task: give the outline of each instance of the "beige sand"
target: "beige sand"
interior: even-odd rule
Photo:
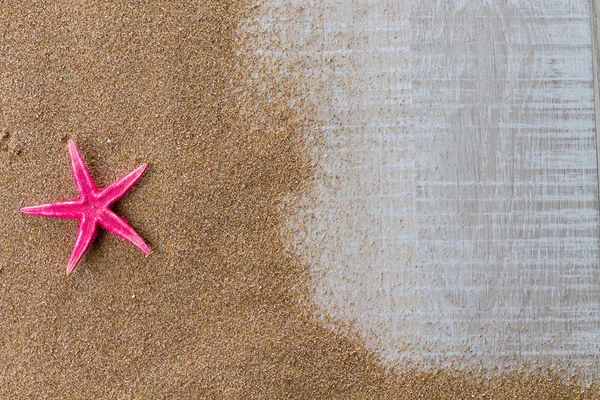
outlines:
[[[314,317],[308,294],[307,267],[287,252],[280,234],[285,215],[279,204],[306,189],[311,168],[303,133],[310,124],[310,115],[289,106],[294,84],[259,73],[257,79],[247,79],[261,67],[235,55],[240,42],[234,34],[246,11],[242,2],[213,0],[198,2],[116,2],[112,3],[59,1],[0,6],[0,111],[0,329],[0,397],[5,398],[351,398],[463,398],[472,395],[479,398],[538,398],[551,394],[556,398],[594,398],[599,392],[553,378],[514,374],[484,381],[461,372],[394,372],[386,371],[360,342],[332,331]],[[115,207],[148,242],[155,252],[147,258],[133,246],[103,232],[70,278],[64,272],[76,231],[76,222],[24,216],[18,212],[19,207],[75,197],[66,148],[67,138],[76,140],[98,184],[106,184],[145,161],[151,166],[134,191]]]

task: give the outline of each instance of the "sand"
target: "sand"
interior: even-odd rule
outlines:
[[[598,398],[600,391],[548,374],[511,374],[485,378],[462,371],[390,370],[357,338],[336,331],[314,315],[308,266],[288,250],[282,235],[290,200],[310,190],[312,170],[310,130],[314,123],[309,108],[295,97],[295,81],[268,74],[259,61],[238,52],[245,39],[238,27],[254,9],[241,1],[171,2],[20,2],[0,5],[0,111],[0,371],[0,398],[128,399],[267,398],[563,398]],[[64,270],[75,237],[77,222],[20,215],[19,207],[76,197],[65,144],[74,138],[100,187],[147,161],[149,169],[133,191],[115,207],[147,241],[154,252],[149,256],[111,234],[102,232],[73,275],[67,278]]]

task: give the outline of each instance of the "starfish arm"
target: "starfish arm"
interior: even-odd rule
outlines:
[[[143,174],[148,164],[144,164],[128,174],[122,177],[105,188],[101,190],[98,196],[99,201],[103,203],[105,207],[108,207],[128,193]]]
[[[91,174],[84,161],[74,141],[70,139],[68,143],[69,149],[69,153],[72,165],[72,170],[75,184],[79,193],[82,198],[89,198],[90,195],[99,192],[92,178]]]
[[[21,208],[20,211],[26,214],[50,217],[55,218],[62,218],[79,219],[83,214],[83,206],[81,202],[77,200],[73,200],[71,201],[52,203],[42,205],[26,207]]]
[[[150,254],[152,252],[141,236],[127,223],[125,219],[119,216],[110,210],[106,208],[99,218],[98,222],[107,230],[119,237],[133,244],[146,254]]]
[[[67,275],[70,275],[75,269],[78,263],[90,246],[95,236],[97,226],[94,218],[87,216],[85,216],[80,219],[78,234],[77,235],[72,254],[68,262],[66,269]]]

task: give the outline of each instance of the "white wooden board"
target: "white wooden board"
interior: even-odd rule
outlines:
[[[591,4],[586,0],[525,0],[497,1],[475,0],[354,0],[270,1],[263,26],[281,29],[281,40],[289,49],[272,57],[289,60],[304,60],[323,122],[322,128],[332,146],[322,164],[323,172],[307,251],[318,249],[310,258],[316,276],[318,302],[327,313],[357,323],[353,326],[382,357],[393,363],[408,361],[446,364],[458,358],[463,366],[477,365],[518,367],[526,362],[573,363],[598,376],[600,349],[600,293],[599,224],[591,18]]]

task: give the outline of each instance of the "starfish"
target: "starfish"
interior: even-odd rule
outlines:
[[[145,171],[147,164],[141,166],[101,190],[98,189],[74,141],[69,140],[68,145],[69,155],[71,160],[73,177],[79,194],[77,199],[61,202],[21,208],[21,212],[32,215],[37,215],[55,218],[72,219],[79,219],[79,227],[72,253],[66,267],[66,272],[69,276],[75,269],[78,263],[92,243],[99,225],[121,238],[132,243],[146,254],[151,254],[150,249],[140,235],[136,233],[134,229],[130,227],[126,220],[112,211],[109,207],[123,197],[135,184]]]

